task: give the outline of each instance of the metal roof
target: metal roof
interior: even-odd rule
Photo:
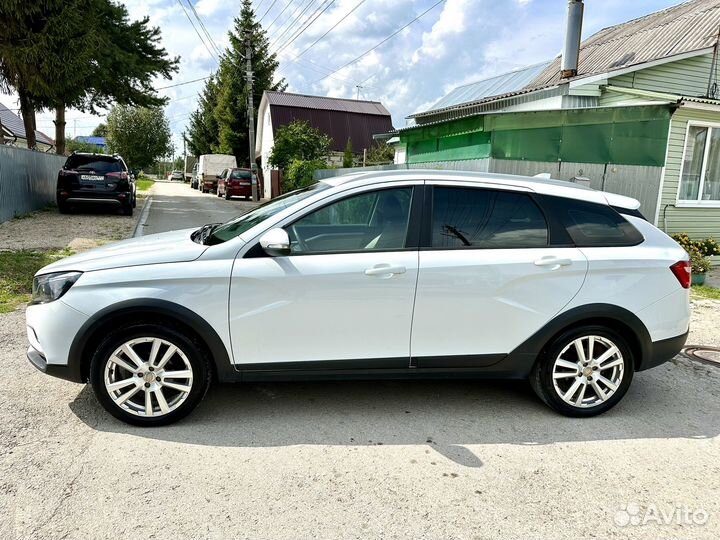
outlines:
[[[458,105],[482,101],[484,98],[510,94],[524,88],[542,72],[543,72],[552,61],[546,61],[513,71],[457,87],[434,104],[429,110],[411,115],[413,117],[426,114]]]
[[[270,105],[334,111],[383,116],[390,116],[390,112],[379,102],[326,97],[322,96],[314,96],[271,91],[265,91]]]
[[[713,46],[716,42],[720,25],[720,0],[693,0],[614,26],[603,29],[582,42],[579,55],[578,78],[590,75],[610,72],[619,69],[684,53],[706,49]],[[556,83],[560,81],[560,57],[558,56],[535,78],[529,82],[529,87]]]
[[[25,139],[27,138],[23,120],[12,111],[0,103],[0,118],[3,128],[10,133],[10,135],[18,138]],[[37,142],[53,146],[56,143],[52,139],[40,131],[36,130],[35,132]]]

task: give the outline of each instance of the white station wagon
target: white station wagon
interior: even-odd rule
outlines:
[[[279,197],[227,223],[131,239],[61,260],[40,270],[34,279],[32,304],[27,310],[28,358],[39,370],[74,382],[90,382],[100,403],[117,418],[141,426],[168,424],[188,414],[202,399],[213,379],[219,382],[284,379],[458,377],[528,378],[540,398],[552,408],[569,416],[590,416],[609,410],[624,396],[635,373],[672,358],[686,342],[689,322],[690,265],[685,251],[640,215],[638,201],[560,181],[490,174],[411,170],[355,174],[334,178]]]

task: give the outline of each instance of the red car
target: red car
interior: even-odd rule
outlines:
[[[241,196],[252,199],[252,184],[258,182],[256,175],[253,175],[251,169],[237,168],[230,168],[225,170],[218,176],[217,191],[218,197],[225,197],[225,199],[229,199],[234,196]],[[258,184],[258,194],[260,191],[260,187]]]

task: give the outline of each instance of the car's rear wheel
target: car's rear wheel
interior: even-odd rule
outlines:
[[[618,403],[626,393],[632,380],[634,371],[634,358],[632,350],[618,332],[603,326],[589,325],[570,330],[557,337],[546,349],[545,353],[537,361],[530,378],[531,385],[540,398],[551,407],[564,415],[576,417],[587,417],[603,413]]]
[[[226,191],[225,190],[224,197],[226,200],[230,200],[231,198],[230,192]]]
[[[123,214],[127,216],[132,216],[133,214],[133,207],[132,203],[129,203],[123,207]]]
[[[57,205],[58,209],[61,214],[68,214],[70,211],[70,207],[67,203],[58,201]]]
[[[149,324],[137,324],[122,328],[112,333],[98,348],[91,361],[90,372],[91,383],[95,394],[104,408],[118,419],[138,426],[154,426],[170,424],[189,414],[203,398],[210,384],[210,372],[207,359],[199,343],[171,327]]]

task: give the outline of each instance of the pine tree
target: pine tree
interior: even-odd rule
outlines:
[[[218,80],[218,102],[213,114],[219,126],[217,152],[235,155],[239,164],[250,164],[248,133],[248,97],[245,53],[246,49],[246,38],[250,43],[254,83],[253,94],[255,108],[253,121],[257,122],[257,108],[265,90],[284,91],[286,87],[284,79],[274,82],[275,73],[279,65],[275,54],[269,53],[269,42],[265,31],[256,19],[251,0],[243,0],[240,15],[235,18],[233,30],[229,32],[230,45],[221,58]]]
[[[219,145],[218,135],[219,131],[218,123],[214,116],[214,112],[217,106],[218,100],[218,84],[214,77],[205,82],[205,87],[199,100],[198,109],[191,113],[187,139],[191,155],[199,156],[205,154],[209,154],[218,151]]]

